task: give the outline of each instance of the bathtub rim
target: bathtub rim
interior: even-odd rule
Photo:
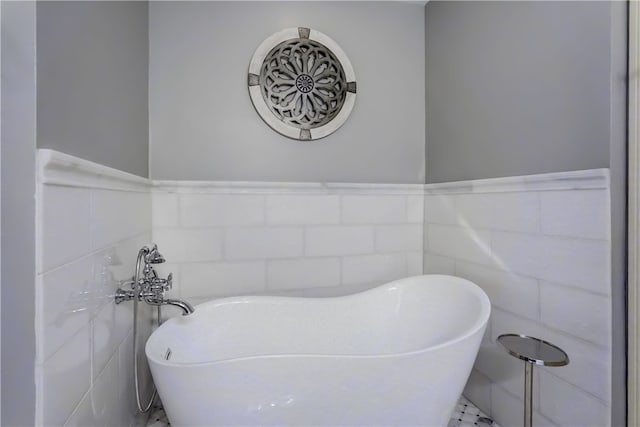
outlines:
[[[286,300],[309,299],[322,299],[329,300],[333,299],[356,298],[364,294],[372,292],[383,292],[383,289],[394,287],[400,282],[421,277],[454,279],[470,289],[481,301],[480,314],[473,324],[462,333],[441,343],[425,348],[403,352],[356,355],[350,354],[323,354],[301,353],[268,354],[237,357],[212,361],[196,362],[177,362],[169,360],[150,354],[149,348],[150,336],[145,345],[145,354],[150,362],[167,367],[201,367],[260,359],[318,358],[325,359],[383,359],[414,356],[454,345],[474,335],[481,329],[486,328],[491,312],[491,302],[485,291],[478,285],[466,279],[457,276],[441,274],[429,274],[405,277],[357,293],[341,296],[312,298],[308,297],[266,296],[250,295],[219,298],[204,302],[195,306],[196,310],[200,306],[208,304],[227,303],[233,300],[249,303],[254,299],[277,299]],[[152,334],[159,330],[155,329]],[[174,320],[170,318],[167,322]]]

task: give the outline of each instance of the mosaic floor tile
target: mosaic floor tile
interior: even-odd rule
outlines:
[[[490,418],[463,396],[462,396],[457,404],[447,427],[487,427],[489,426],[496,427],[500,426]]]
[[[501,427],[495,423],[474,405],[464,397],[461,397],[452,415],[447,427],[490,427]],[[146,427],[169,427],[170,424],[164,411],[161,406],[154,406]]]
[[[154,405],[151,411],[148,422],[146,427],[170,427],[170,422],[169,422],[165,412],[161,405]]]

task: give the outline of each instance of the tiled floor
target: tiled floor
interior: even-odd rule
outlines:
[[[464,397],[461,397],[447,426],[448,427],[471,427],[475,426],[482,427],[489,427],[487,426],[500,427],[495,423]],[[162,407],[155,407],[152,412],[146,427],[169,427],[170,424]]]
[[[161,406],[156,406],[154,405],[147,423],[147,427],[166,427],[170,426],[170,424],[164,410]]]
[[[462,396],[457,404],[447,427],[473,427],[471,426],[486,427],[490,426],[499,427],[496,423],[479,409],[472,403]]]

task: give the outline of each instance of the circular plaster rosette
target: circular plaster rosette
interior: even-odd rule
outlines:
[[[334,132],[346,121],[354,106],[356,93],[356,83],[354,70],[344,51],[331,38],[316,30],[305,28],[287,28],[274,34],[262,42],[255,52],[250,62],[248,78],[249,93],[254,107],[263,120],[273,129],[283,135],[296,140],[313,140],[322,138]]]

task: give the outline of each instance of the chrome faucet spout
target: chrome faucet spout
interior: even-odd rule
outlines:
[[[186,316],[191,314],[195,311],[194,307],[190,304],[188,302],[175,299],[163,299],[161,304],[171,305],[177,307],[179,307],[183,312],[183,316]]]
[[[153,306],[170,305],[178,307],[183,311],[183,315],[188,315],[194,312],[193,306],[185,301],[165,298],[165,292],[172,288],[173,278],[173,274],[169,274],[166,279],[158,276],[152,264],[158,264],[166,261],[159,252],[156,244],[151,247],[145,246],[139,249],[134,276],[129,280],[123,281],[122,285],[126,287],[130,286],[132,290],[118,288],[115,295],[115,303],[119,304],[125,301],[134,300],[134,305],[141,301]]]

